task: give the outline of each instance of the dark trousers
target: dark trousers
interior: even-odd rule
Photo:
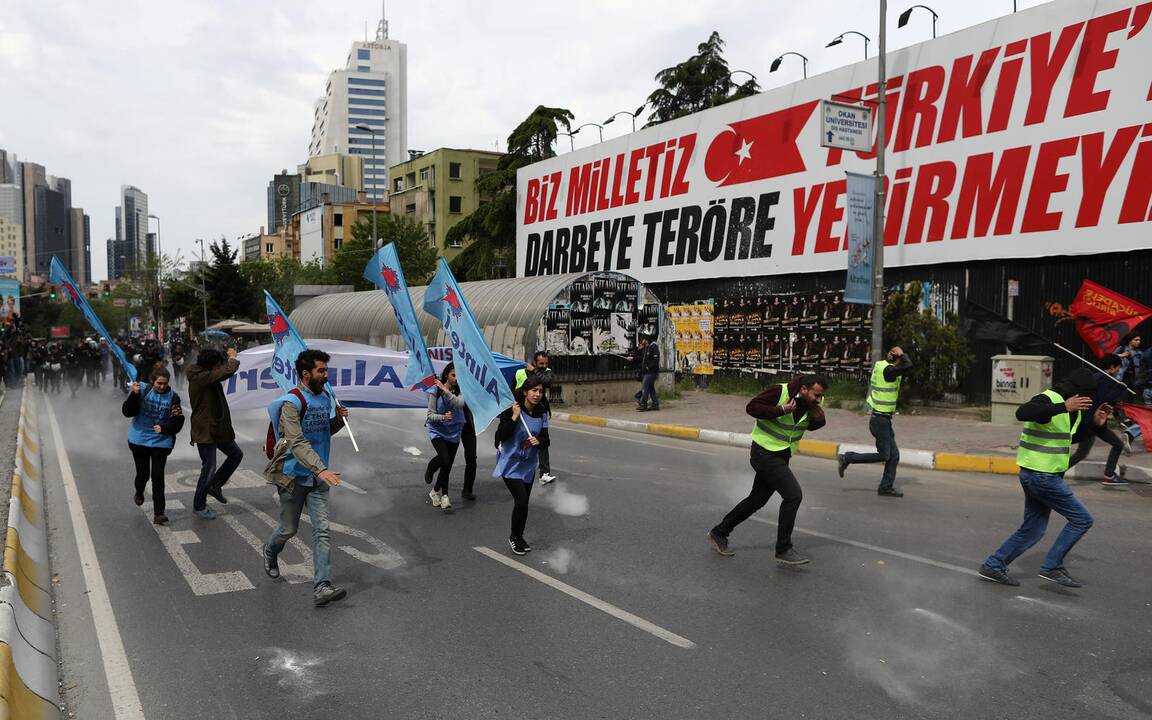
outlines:
[[[892,416],[873,413],[869,421],[869,429],[875,440],[877,452],[873,453],[858,453],[852,452],[844,453],[845,461],[849,464],[883,462],[885,465],[880,485],[878,489],[882,491],[893,489],[896,472],[900,457],[892,424]]]
[[[142,495],[149,480],[152,480],[152,494],[154,511],[155,515],[165,515],[165,480],[164,476],[167,458],[172,451],[170,448],[150,447],[129,443],[135,466],[136,472],[134,482],[135,492]]]
[[[460,443],[454,443],[442,438],[433,438],[431,442],[436,452],[436,456],[429,461],[427,471],[428,475],[439,471],[434,487],[435,492],[447,493],[450,472]]]
[[[550,468],[549,447],[544,447],[539,449],[538,454],[538,464],[539,472],[542,474],[550,473]]]
[[[463,494],[472,493],[477,471],[477,451],[475,427],[471,422],[465,424],[461,437],[461,446],[463,447],[465,464]]]
[[[201,510],[205,508],[209,489],[218,489],[223,487],[228,481],[243,459],[243,452],[233,439],[223,443],[207,443],[197,444],[198,452],[202,463],[201,470],[193,500],[193,510]],[[217,468],[217,449],[226,455],[226,461]]]
[[[755,472],[752,490],[748,496],[734,507],[713,530],[718,536],[727,537],[737,525],[743,522],[765,505],[775,491],[781,496],[776,547],[776,554],[785,552],[792,547],[791,538],[798,510],[803,498],[803,494],[798,482],[789,467],[789,455],[769,452],[753,443],[750,463]]]
[[[1105,475],[1110,476],[1115,473],[1119,458],[1123,450],[1123,442],[1117,434],[1106,426],[1096,426],[1089,417],[1087,427],[1080,430],[1077,436],[1077,449],[1071,456],[1069,460],[1069,469],[1083,460],[1090,454],[1096,438],[1100,438],[1112,446],[1106,462]]]
[[[518,479],[505,477],[504,481],[514,500],[514,505],[511,518],[511,538],[521,538],[525,528],[532,485]]]
[[[657,373],[646,373],[642,375],[640,397],[638,401],[640,406],[646,408],[650,406],[654,408],[659,408],[659,400],[655,386],[657,377]]]

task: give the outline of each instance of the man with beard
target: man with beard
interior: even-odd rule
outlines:
[[[264,546],[264,570],[273,580],[280,576],[277,558],[287,543],[297,533],[302,510],[307,506],[312,526],[314,577],[314,606],[321,607],[346,597],[346,590],[332,585],[329,531],[329,487],[340,485],[340,474],[329,469],[331,437],[344,426],[348,410],[340,405],[333,410],[333,398],[324,390],[328,377],[328,354],[318,350],[305,350],[296,358],[295,367],[299,380],[298,386],[272,403],[268,410],[277,439],[273,456],[265,470],[265,477],[276,486],[280,501],[280,522]]]

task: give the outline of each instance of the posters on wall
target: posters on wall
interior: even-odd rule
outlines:
[[[656,298],[635,280],[615,273],[599,273],[571,284],[551,304],[543,322],[541,336],[545,338],[544,349],[551,355],[571,356],[592,355],[628,355],[636,348],[638,335],[643,334],[655,336],[660,332],[661,308]]]
[[[678,359],[677,366],[684,372],[701,375],[714,375],[713,354],[713,320],[714,304],[709,301],[694,304],[670,305],[667,309],[675,330],[675,343]]]

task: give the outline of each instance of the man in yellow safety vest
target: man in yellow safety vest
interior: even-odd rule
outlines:
[[[775,556],[778,563],[790,565],[806,564],[810,559],[793,549],[791,537],[803,493],[788,463],[806,430],[818,430],[826,424],[822,401],[829,383],[822,375],[795,375],[789,383],[771,386],[747,403],[746,412],[757,420],[752,435],[750,463],[755,472],[752,490],[748,496],[733,508],[708,534],[708,540],[717,553],[727,557],[734,554],[728,547],[728,537],[733,529],[765,505],[775,491],[781,496]]]
[[[884,462],[884,469],[877,495],[891,497],[903,497],[903,492],[894,488],[895,476],[900,457],[892,424],[902,380],[912,368],[912,362],[898,345],[889,351],[884,359],[875,363],[871,376],[866,401],[871,410],[869,429],[875,440],[876,453],[847,452],[838,455],[838,474],[842,479],[849,464]]]
[[[1072,439],[1082,422],[1091,422],[1098,426],[1106,422],[1110,410],[1106,405],[1099,408],[1088,418],[1081,417],[1092,407],[1092,394],[1097,386],[1093,374],[1088,368],[1079,368],[1049,390],[1037,395],[1016,410],[1016,418],[1025,424],[1020,437],[1017,462],[1020,467],[1019,479],[1025,495],[1025,513],[1023,523],[979,568],[979,577],[1005,585],[1018,586],[1019,582],[1008,573],[1008,566],[1043,537],[1052,510],[1065,517],[1067,523],[1043,561],[1039,577],[1066,587],[1082,587],[1081,583],[1070,576],[1064,566],[1064,557],[1093,524],[1092,516],[1067,485],[1063,477],[1069,466]]]

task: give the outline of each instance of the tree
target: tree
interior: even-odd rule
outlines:
[[[945,313],[942,320],[931,309],[923,307],[923,293],[920,283],[910,283],[905,289],[891,294],[884,304],[884,349],[899,345],[914,359],[914,365],[909,374],[909,394],[924,400],[937,400],[961,386],[974,357],[966,341],[958,332],[958,317],[953,313]]]
[[[423,225],[410,216],[386,215],[377,222],[382,244],[395,243],[407,284],[417,286],[427,284],[435,272],[438,254],[438,250],[431,242]],[[371,234],[371,221],[363,220],[352,228],[353,238],[369,238]],[[361,263],[361,273],[367,260]]]
[[[363,273],[365,266],[375,251],[371,235],[371,222],[362,223],[352,228],[352,238],[345,240],[340,248],[335,251],[326,268],[328,283],[338,285],[352,285],[354,290],[366,290],[373,289],[374,285],[364,278]],[[357,230],[366,224],[368,226],[357,235]]]
[[[478,209],[462,219],[445,234],[445,242],[465,245],[465,249],[450,263],[453,271],[461,281],[510,276],[515,253],[516,209],[516,171],[522,167],[555,156],[554,148],[560,127],[569,132],[574,115],[568,110],[540,105],[514,130],[507,139],[508,153],[501,158],[496,171],[477,179],[476,188],[484,200]]]
[[[654,78],[661,86],[649,95],[647,104],[651,110],[648,127],[758,93],[760,89],[754,77],[741,85],[734,82],[727,62],[723,56],[724,42],[717,31],[713,31],[706,42],[699,44],[696,54],[679,64],[659,71]]]
[[[250,289],[241,273],[236,260],[238,250],[232,249],[225,237],[210,244],[212,261],[207,271],[205,282],[208,295],[208,311],[211,318],[233,318],[246,312],[249,307]]]
[[[264,290],[268,291],[286,312],[291,312],[294,306],[294,286],[297,282],[301,271],[300,262],[291,256],[284,255],[270,258],[262,257],[244,261],[240,265],[240,272],[250,290],[248,306],[250,318],[263,318],[266,313]]]

